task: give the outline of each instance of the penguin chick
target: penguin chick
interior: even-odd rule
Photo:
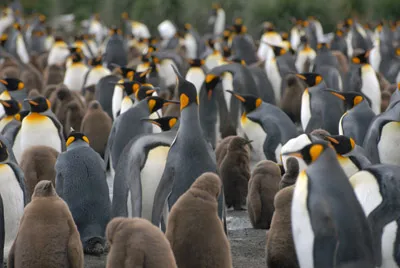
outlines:
[[[382,92],[381,97],[381,111],[386,111],[386,110],[390,103],[390,99],[392,95],[392,93],[389,93],[391,92],[385,90],[385,91]]]
[[[86,113],[83,118],[82,123],[80,128],[81,132],[85,133],[90,141],[90,146],[104,158],[105,149],[107,144],[108,139],[112,126],[112,120],[108,114],[104,112],[99,102],[97,101],[93,101],[89,103]]]
[[[44,85],[48,86],[49,85],[57,85],[63,82],[64,78],[64,74],[65,70],[64,71],[63,67],[55,65],[50,65],[45,68],[43,76],[44,78]]]
[[[182,196],[177,201],[172,207],[168,220],[166,236],[170,243],[176,259],[178,268],[202,268],[206,267],[221,268],[232,268],[232,262],[229,242],[224,232],[222,223],[218,216],[218,205],[217,201],[219,196],[222,184],[220,178],[214,173],[207,172],[202,174]]]
[[[299,268],[297,257],[293,239],[291,223],[291,205],[293,196],[294,184],[281,190],[277,193],[274,199],[274,203],[275,211],[273,215],[270,228],[267,234],[266,249],[266,260],[268,268]]]
[[[237,136],[232,138],[228,145],[226,154],[219,167],[219,173],[223,182],[224,188],[225,200],[227,208],[232,207],[236,210],[241,210],[246,204],[246,200],[248,189],[248,182],[250,178],[250,155],[248,145],[251,142],[243,138]]]
[[[31,99],[37,97],[42,96],[38,90],[37,89],[33,89],[29,91],[28,95],[28,99]]]
[[[299,163],[295,158],[291,157],[289,157],[286,162],[287,169],[281,180],[279,184],[279,189],[282,189],[289,186],[294,185],[296,181],[299,174]]]
[[[64,131],[69,133],[70,129],[80,129],[85,112],[83,108],[75,101],[71,101],[67,106],[66,121],[65,120]]]
[[[256,165],[249,182],[248,209],[249,216],[253,227],[256,229],[269,229],[274,209],[273,200],[279,189],[278,188],[281,177],[281,171],[277,164],[271,161],[263,160]]]
[[[36,186],[33,194],[31,203],[25,207],[24,214],[20,224],[18,235],[10,251],[8,262],[8,267],[22,268],[57,267],[65,267],[84,268],[84,257],[78,231],[73,219],[70,211],[67,205],[62,199],[58,197],[51,182],[49,181],[41,181]]]
[[[221,163],[223,160],[227,152],[229,143],[230,143],[232,139],[236,137],[237,136],[228,136],[221,140],[218,144],[215,151],[216,157],[217,167],[220,167]]]
[[[297,76],[293,75],[289,75],[285,78],[287,81],[287,87],[284,91],[281,101],[280,106],[283,111],[289,116],[292,121],[296,123],[300,123],[301,121],[300,115],[301,111],[301,102],[303,93],[305,88],[304,84]]]
[[[54,168],[59,153],[51,147],[45,146],[34,146],[24,151],[20,165],[23,172],[25,176],[25,194],[27,202],[31,202],[31,197],[38,182],[45,180],[51,181],[54,185],[56,174]]]
[[[110,250],[107,259],[107,268],[121,268],[136,267],[157,268],[161,266],[164,268],[177,268],[176,263],[170,244],[160,229],[155,226],[145,219],[137,218],[128,218],[116,217],[108,225],[106,231],[106,235],[110,246]]]

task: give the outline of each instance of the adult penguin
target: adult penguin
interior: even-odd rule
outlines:
[[[14,23],[13,28],[15,29],[11,32],[10,37],[8,44],[10,47],[10,53],[15,56],[18,60],[24,64],[29,64],[30,60],[29,54],[24,36],[21,31],[22,29],[20,23]]]
[[[381,105],[381,91],[379,82],[376,73],[372,67],[369,63],[368,57],[370,52],[368,51],[357,55],[352,58],[352,63],[356,65],[356,68],[353,68],[352,72],[353,72],[352,76],[357,76],[360,84],[354,85],[353,91],[358,91],[364,94],[371,104],[371,107],[375,114],[380,114],[381,110],[380,111]]]
[[[347,136],[353,138],[356,143],[361,146],[363,145],[364,138],[367,131],[371,122],[375,116],[375,114],[372,110],[366,98],[362,93],[352,92],[340,92],[332,90],[325,89],[335,96],[344,101],[346,111],[341,118],[339,122],[339,134]]]
[[[65,62],[70,53],[67,43],[60,37],[55,37],[54,43],[53,44],[50,50],[47,61],[47,65],[49,66],[53,65],[62,66]]]
[[[380,71],[389,82],[393,84],[393,83],[400,82],[400,45],[396,45],[398,46],[393,48],[392,47],[388,48],[388,52],[384,55],[381,57],[383,58],[381,62],[379,71]]]
[[[116,67],[118,72],[122,77],[123,78],[118,80],[118,81],[119,82],[114,84],[114,90],[112,96],[112,113],[113,117],[111,118],[115,119],[118,115],[121,108],[121,104],[124,96],[124,92],[123,87],[119,84],[123,83],[125,79],[133,81],[135,73],[134,69],[126,67],[120,66],[114,66]]]
[[[226,19],[226,15],[224,10],[221,6],[220,4],[214,3],[212,7],[212,12],[210,17],[208,21],[208,24],[213,26],[213,35],[217,37],[218,36],[222,35],[223,32],[225,28]]]
[[[110,220],[111,205],[109,197],[109,191],[106,179],[106,169],[102,157],[90,147],[88,138],[83,133],[72,131],[69,135],[66,144],[68,149],[59,155],[55,164],[56,176],[56,190],[58,194],[68,205],[80,234],[84,252],[90,254],[103,254],[105,243],[105,230],[107,225]]]
[[[400,214],[398,213],[400,204],[394,197],[399,195],[398,188],[400,181],[400,167],[396,165],[384,165],[380,164],[371,166],[357,173],[350,178],[350,182],[352,186],[368,220],[370,226],[375,247],[375,258],[377,261],[377,267],[399,267],[399,260],[397,255],[398,239],[398,230],[400,222]]]
[[[21,217],[22,217],[25,204],[25,197],[24,174],[18,165],[14,162],[10,160],[8,149],[4,143],[0,141],[0,171],[2,179],[1,181],[0,194],[3,200],[4,226],[4,231],[5,235],[4,240],[4,257],[6,261],[17,234]]]
[[[188,61],[190,65],[190,67],[187,72],[185,78],[188,81],[194,84],[198,95],[200,94],[200,90],[205,80],[206,75],[202,67],[204,65],[205,61],[200,59],[189,59]]]
[[[338,133],[338,124],[344,112],[344,108],[341,100],[333,95],[329,92],[322,90],[327,88],[322,76],[316,73],[304,73],[295,75],[306,83],[307,87],[304,91],[302,96],[301,111],[301,124],[304,131],[308,133],[316,129],[322,128],[323,129],[334,135]]]
[[[125,82],[116,84],[117,85],[123,88],[124,92],[124,96],[120,105],[120,109],[119,114],[120,115],[125,112],[130,108],[132,107],[135,101],[135,94],[139,89],[140,85],[141,84],[135,81],[124,80],[124,81]]]
[[[116,119],[113,124],[108,141],[105,156],[105,162],[110,161],[112,168],[115,170],[124,147],[128,144],[130,140],[136,137],[140,134],[148,134],[152,133],[152,126],[140,120],[142,118],[147,118],[154,112],[169,104],[176,102],[172,101],[168,101],[155,96],[151,96],[144,99]]]
[[[301,43],[301,37],[304,36],[303,23],[303,21],[295,18],[292,19],[293,26],[290,31],[290,42],[292,49],[296,51],[297,52]]]
[[[116,83],[121,79],[117,76],[115,75],[109,75],[100,79],[98,83],[96,84],[95,89],[95,98],[101,105],[104,111],[113,119],[112,105],[112,101]]]
[[[205,66],[207,70],[208,71],[209,71],[218,66],[220,61],[223,59],[223,58],[220,52],[216,47],[216,41],[210,38],[210,39],[207,40],[207,45],[211,53],[206,56],[205,61]]]
[[[319,43],[317,46],[317,54],[314,60],[313,72],[320,74],[323,78],[327,86],[327,87],[339,90],[341,91],[343,89],[342,74],[339,72],[340,68],[339,62],[337,58],[330,49],[330,45],[326,43]]]
[[[72,61],[71,66],[67,67],[64,78],[63,84],[66,85],[69,90],[79,92],[83,89],[85,77],[89,69],[83,61],[82,54],[80,53],[74,53],[72,56]]]
[[[10,100],[0,100],[1,105],[3,106],[5,111],[5,115],[4,116],[0,118],[0,132],[2,132],[5,127],[12,121],[14,120],[14,116],[19,112],[21,108],[21,104],[19,104],[16,100],[12,99]]]
[[[373,47],[372,41],[368,36],[365,30],[362,25],[358,22],[350,18],[345,21],[345,26],[348,30],[349,32],[347,36],[348,42],[352,47],[352,50],[348,52],[352,52],[357,49],[361,49],[365,51],[369,50]],[[353,55],[349,55],[350,58]]]
[[[104,61],[107,66],[111,71],[113,68],[112,64],[116,64],[120,66],[124,66],[128,64],[127,59],[128,59],[127,54],[127,49],[124,42],[123,38],[121,35],[121,30],[115,27],[113,27],[110,31],[109,35],[110,35],[109,39],[106,46],[104,58]]]
[[[363,146],[366,151],[368,156],[373,164],[377,164],[379,163],[400,165],[399,144],[400,146],[399,136],[400,130],[399,125],[400,103],[396,102],[392,107],[383,113],[375,117],[371,123],[365,136]]]
[[[345,34],[346,34],[343,28],[340,28],[336,29],[333,39],[331,42],[331,50],[336,51],[334,50],[342,52],[343,54],[347,56],[348,54],[347,49],[348,51]]]
[[[152,223],[159,227],[161,222],[161,218],[164,207],[167,201],[167,209],[169,211],[181,195],[187,191],[195,180],[202,174],[206,172],[216,172],[216,162],[215,155],[211,147],[203,136],[199,118],[198,105],[198,100],[195,88],[193,84],[187,81],[174,69],[178,79],[178,90],[179,94],[181,115],[180,120],[180,124],[177,135],[171,145],[168,155],[165,169],[155,195],[152,217]],[[218,214],[220,218],[224,217],[224,211],[223,194],[221,194],[218,203]],[[196,158],[190,157],[196,151]],[[164,223],[168,220],[163,217]]]
[[[169,150],[178,130],[177,117],[164,117],[157,119],[143,119],[156,125],[162,129],[162,133],[146,134],[142,135],[136,139],[131,140],[125,147],[118,163],[114,180],[112,211],[112,217],[122,216],[127,217],[141,217],[151,221],[155,194],[163,173]]]
[[[289,139],[294,138],[297,134],[296,127],[289,117],[281,110],[275,106],[264,102],[259,98],[253,95],[241,94],[229,91],[234,96],[242,103],[244,110],[241,119],[241,125],[246,136],[253,141],[251,145],[253,150],[257,156],[257,160],[267,159],[279,163],[280,161],[280,153],[282,145],[286,143]]]
[[[84,87],[85,88],[92,86],[94,86],[99,82],[101,78],[105,77],[111,74],[110,70],[107,68],[103,66],[103,61],[102,56],[99,56],[88,61],[91,68],[87,73],[85,78]]]
[[[22,121],[20,132],[20,146],[19,151],[14,151],[18,162],[20,161],[24,151],[32,146],[39,145],[49,146],[60,153],[65,149],[63,129],[61,124],[50,110],[51,105],[48,99],[40,96],[27,100],[30,106],[30,113]]]
[[[263,33],[260,40],[260,44],[257,51],[257,55],[260,61],[261,60],[266,60],[266,61],[270,60],[273,55],[272,50],[270,46],[271,45],[279,46],[282,42],[282,38],[280,34],[276,32],[275,27],[272,23],[268,22],[264,22],[263,25]]]
[[[311,69],[314,63],[314,61],[317,55],[314,49],[311,48],[306,37],[305,36],[301,38],[301,43],[298,50],[295,64],[296,68],[299,73],[308,72],[312,71]]]
[[[335,152],[326,142],[320,141],[306,146],[299,151],[288,154],[302,157],[309,166],[305,171],[300,173],[297,179],[293,196],[291,213],[293,238],[300,267],[330,267],[334,265],[338,267],[362,267],[371,268],[375,266],[373,242],[368,222],[346,175],[337,161]]]
[[[23,110],[14,116],[14,119],[6,125],[1,133],[0,137],[4,137],[4,140],[0,139],[2,141],[7,140],[6,144],[10,149],[10,157],[12,154],[11,158],[15,160],[14,153],[13,153],[15,141],[17,140],[18,134],[21,127],[21,124],[22,120],[31,112],[28,110]]]
[[[21,80],[14,78],[6,78],[0,80],[1,85],[4,89],[0,95],[0,99],[3,100],[7,100],[14,99],[18,101],[18,102],[22,102],[27,96],[27,92],[25,86],[25,85]]]
[[[256,48],[253,40],[251,36],[247,32],[247,28],[243,24],[242,18],[237,18],[233,26],[234,30],[235,30],[235,34],[232,40],[232,44],[231,48],[234,53],[234,56],[242,60],[249,65],[256,63],[258,60],[256,52]]]

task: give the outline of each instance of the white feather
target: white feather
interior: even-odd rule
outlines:
[[[377,145],[380,161],[383,164],[387,164],[400,165],[400,123],[393,121],[384,125],[381,132],[381,136],[379,141]]]
[[[48,65],[62,65],[66,60],[66,59],[70,53],[67,45],[63,42],[55,42],[49,53],[48,58]]]
[[[186,48],[186,57],[189,59],[193,59],[197,58],[197,44],[196,40],[193,36],[193,35],[188,33],[188,34],[185,35],[184,44]]]
[[[123,99],[124,93],[123,87],[119,85],[115,85],[112,100],[112,109],[113,119],[115,119],[117,118],[117,114],[121,109],[121,104]],[[123,82],[123,80],[118,81],[121,82]]]
[[[191,67],[188,71],[185,77],[186,80],[194,84],[195,87],[197,92],[197,95],[199,95],[201,87],[204,82],[205,78],[205,74],[203,70],[199,67]]]
[[[280,103],[281,95],[281,88],[282,78],[279,71],[275,58],[274,58],[269,61],[265,61],[265,68],[268,75],[268,77],[272,85],[274,91],[276,104],[277,103],[278,105]]]
[[[311,142],[309,138],[306,134],[303,134],[291,139],[284,144],[281,149],[282,160],[285,171],[287,168],[286,162],[288,158],[292,157],[293,156],[284,155],[282,154],[288,153],[295,152],[301,149],[307,145],[312,143]],[[299,172],[300,172],[306,169],[307,165],[302,158],[294,157],[299,163]]]
[[[371,107],[375,114],[380,114],[381,106],[381,92],[379,82],[376,74],[373,68],[368,64],[364,64],[362,67],[361,75],[362,79],[362,85],[361,92],[367,96],[371,101]]]
[[[217,36],[222,34],[225,29],[225,22],[226,18],[225,11],[221,8],[220,7],[217,11],[217,14],[214,26],[214,35],[216,35]]]
[[[251,145],[252,145],[253,150],[252,152],[257,161],[265,160],[266,159],[263,148],[264,143],[267,136],[267,134],[259,124],[252,121],[246,117],[247,118],[242,118],[241,123],[241,125],[248,139],[253,141]]]
[[[78,91],[79,93],[82,89],[84,84],[85,77],[89,69],[87,66],[82,63],[74,63],[69,67],[67,69],[64,78],[63,84],[67,86],[67,88],[73,91]]]
[[[30,61],[29,55],[26,47],[25,42],[22,36],[23,35],[19,33],[17,37],[16,44],[17,53],[20,59],[23,63],[28,64]]]
[[[90,87],[88,86],[96,85],[102,78],[111,74],[111,72],[109,69],[102,66],[98,67],[95,67],[91,70],[90,71],[87,77],[86,84],[85,82],[85,87]]]
[[[303,130],[304,132],[305,130],[311,117],[311,109],[310,96],[307,88],[303,93],[302,97],[301,108],[301,123]]]

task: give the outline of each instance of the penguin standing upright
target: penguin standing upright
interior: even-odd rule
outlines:
[[[300,73],[310,72],[314,63],[314,59],[316,58],[316,54],[315,50],[311,48],[306,37],[305,36],[300,40],[304,41],[302,43],[301,49],[298,50],[297,55],[296,61],[295,63],[297,71]]]
[[[194,84],[196,88],[197,93],[199,96],[200,90],[205,80],[206,76],[204,71],[202,68],[205,62],[204,60],[196,59],[190,59],[189,61],[190,67],[187,72],[185,78],[188,81]]]
[[[51,106],[49,100],[43,97],[36,97],[28,101],[32,111],[23,119],[20,131],[20,151],[14,151],[14,152],[19,163],[24,151],[32,146],[39,145],[49,146],[58,152],[62,152],[65,148],[64,139],[63,128],[61,124],[49,110]]]
[[[335,96],[344,101],[347,111],[344,113],[339,122],[339,134],[347,136],[353,138],[358,145],[362,146],[364,139],[366,133],[371,122],[375,116],[375,114],[370,107],[368,102],[362,93],[352,92],[339,92],[332,90],[327,90]]]
[[[338,28],[335,32],[335,34],[332,41],[331,42],[331,49],[335,51],[339,51],[345,55],[346,56],[348,56],[348,52],[347,51],[348,49],[346,41],[344,29],[340,28]]]
[[[235,34],[232,39],[232,43],[231,47],[233,52],[234,57],[239,58],[237,59],[243,60],[244,63],[249,65],[254,64],[258,61],[256,52],[256,48],[253,40],[251,36],[247,32],[247,27],[243,25],[243,22],[241,18],[237,18],[234,23],[233,27]]]
[[[11,50],[11,54],[12,54],[24,64],[28,64],[30,61],[30,59],[26,43],[24,37],[24,36],[21,31],[21,25],[18,23],[14,23],[13,27],[15,30],[10,39],[9,43]]]
[[[85,88],[96,85],[100,80],[102,78],[111,74],[110,70],[107,68],[103,66],[102,56],[99,56],[89,61],[89,66],[90,64],[91,68],[88,72],[85,79],[84,88]]]
[[[110,31],[110,37],[107,43],[104,57],[104,61],[108,68],[112,70],[112,64],[116,64],[120,66],[124,66],[128,63],[127,60],[128,60],[127,53],[127,49],[122,36],[121,35],[121,30],[114,27]]]
[[[47,63],[48,66],[55,65],[62,66],[65,62],[67,58],[70,53],[67,43],[60,37],[56,37],[52,46],[49,53]]]
[[[213,4],[212,9],[212,15],[209,19],[208,23],[212,25],[213,25],[213,35],[215,36],[221,36],[225,28],[225,22],[226,24],[225,18],[226,20],[226,15],[224,10],[221,6],[220,4]]]
[[[198,46],[197,41],[190,31],[189,31],[192,27],[191,25],[186,23],[184,26],[184,45],[186,49],[186,58],[190,59],[194,59],[198,57],[197,54],[198,50]]]
[[[124,82],[124,79],[133,80],[134,80],[134,77],[135,73],[134,69],[123,67],[118,66],[117,69],[120,74],[121,74],[122,78],[123,79],[119,79],[117,83],[113,83],[115,84],[114,89],[112,96],[112,110],[113,120],[114,118],[115,120],[118,115],[121,108],[121,104],[124,96],[124,92],[123,88],[120,84]]]
[[[282,42],[282,38],[280,34],[276,32],[275,27],[272,23],[268,22],[263,23],[263,30],[264,32],[260,40],[260,45],[257,51],[257,55],[260,60],[263,60],[268,61],[273,57],[273,53],[272,49],[270,45],[280,46]]]
[[[10,161],[8,150],[6,146],[3,142],[0,142],[0,167],[1,181],[0,194],[3,200],[4,212],[4,229],[5,233],[4,248],[4,257],[6,261],[17,234],[21,217],[22,217],[25,204],[25,197],[24,174],[18,165],[12,161]]]
[[[212,70],[214,68],[219,65],[219,63],[223,58],[221,54],[217,49],[215,46],[216,41],[212,39],[208,39],[207,42],[208,47],[212,50],[211,54],[208,55],[205,59],[205,64],[204,64],[208,71]]]
[[[9,123],[13,120],[14,120],[14,116],[20,111],[21,107],[21,106],[16,100],[12,99],[10,100],[0,100],[1,105],[4,107],[5,113],[5,117],[4,115],[1,119],[0,117],[0,132],[4,131],[3,130],[7,125]]]
[[[72,64],[68,67],[67,67],[64,78],[63,84],[66,85],[68,89],[72,91],[76,91],[80,92],[83,89],[85,77],[89,69],[83,61],[82,54],[80,53],[74,53],[72,56]]]
[[[289,154],[301,157],[310,165],[305,171],[300,173],[297,179],[293,196],[291,212],[293,238],[300,267],[333,267],[332,263],[338,267],[362,267],[371,268],[375,266],[373,243],[368,222],[347,177],[337,161],[335,151],[325,142],[319,141],[306,146],[299,151]]]
[[[152,216],[152,222],[158,227],[161,222],[161,218],[164,207],[167,201],[169,211],[181,195],[187,191],[198,177],[205,172],[216,172],[216,162],[215,155],[211,147],[206,141],[203,135],[199,120],[198,101],[196,90],[193,84],[187,81],[174,69],[175,72],[178,77],[178,90],[179,94],[181,115],[180,120],[180,124],[177,135],[172,143],[169,151],[165,168],[159,185],[156,192]],[[220,218],[224,217],[224,213],[223,194],[221,194],[218,203],[218,214]],[[191,157],[196,151],[196,158]],[[167,218],[163,218],[165,223]]]

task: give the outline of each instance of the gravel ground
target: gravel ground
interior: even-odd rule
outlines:
[[[266,230],[256,230],[251,227],[246,211],[229,211],[227,219],[229,232],[228,232],[231,248],[234,268],[242,268],[246,267],[257,268],[266,268],[265,259],[265,246]],[[96,256],[85,255],[85,268],[105,268],[106,256],[94,257]]]

